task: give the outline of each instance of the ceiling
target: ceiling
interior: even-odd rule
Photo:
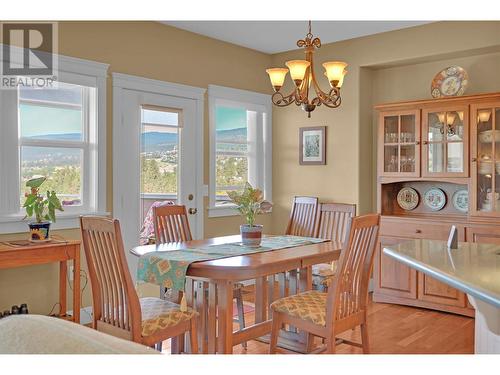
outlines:
[[[199,34],[266,53],[272,54],[295,49],[297,40],[304,38],[307,32],[307,21],[162,21],[162,23]],[[400,29],[421,25],[430,21],[312,21],[312,34],[320,37],[323,44],[344,40]]]

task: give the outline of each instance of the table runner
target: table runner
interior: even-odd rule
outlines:
[[[249,254],[269,251],[324,242],[329,240],[319,238],[292,236],[287,235],[283,236],[263,237],[260,247],[251,247],[243,246],[240,242],[205,246],[198,248],[188,248],[180,250],[146,253],[140,257],[138,265],[137,280],[156,284],[171,289],[182,291],[184,290],[185,281],[187,269],[191,263]]]

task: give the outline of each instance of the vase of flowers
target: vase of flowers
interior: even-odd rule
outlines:
[[[255,223],[255,219],[258,214],[271,211],[272,203],[264,200],[263,193],[260,189],[253,188],[252,185],[247,182],[244,187],[243,191],[233,191],[227,192],[231,202],[235,204],[238,211],[245,219],[247,223],[240,226],[240,232],[242,240],[242,244],[246,246],[252,246],[256,247],[260,246],[262,235],[263,226]]]
[[[59,199],[54,191],[47,191],[45,196],[40,194],[40,186],[46,181],[46,177],[41,176],[39,177],[33,177],[26,182],[26,186],[30,191],[25,193],[25,200],[23,207],[26,211],[25,219],[30,218],[34,216],[34,221],[28,223],[30,231],[30,240],[34,242],[42,241],[46,241],[50,239],[49,234],[50,226],[51,222],[56,222],[55,210],[63,211],[63,209]]]

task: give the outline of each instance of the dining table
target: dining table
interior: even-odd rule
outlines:
[[[194,262],[190,264],[186,272],[186,284],[184,292],[188,305],[198,312],[198,322],[199,352],[213,354],[232,354],[234,346],[252,339],[262,339],[271,332],[272,318],[269,305],[278,298],[312,289],[312,265],[331,262],[339,258],[342,246],[341,242],[326,240],[319,243],[307,243],[292,247]],[[255,323],[237,331],[233,331],[233,288],[235,283],[255,279]],[[155,252],[165,252],[197,248],[216,245],[241,243],[241,235],[226,236],[174,243],[156,244],[138,246],[131,249],[131,253],[138,257]],[[308,336],[292,330],[293,339],[283,337],[284,346],[292,350],[303,352],[309,349]],[[288,272],[298,270],[297,288],[286,287],[291,283],[284,275]],[[275,286],[277,280],[279,287]]]

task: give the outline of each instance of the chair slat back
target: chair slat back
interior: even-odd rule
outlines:
[[[378,235],[380,220],[380,215],[376,214],[370,214],[352,218],[348,237],[344,245],[339,261],[339,270],[328,293],[327,317],[331,322],[348,318],[352,315],[365,311],[368,297],[368,286]]]
[[[333,241],[339,241],[344,243],[347,235],[350,221],[356,214],[356,204],[332,203],[320,203],[318,211],[318,217],[316,221],[316,230],[315,237],[329,239]]]
[[[89,216],[82,216],[80,220],[84,249],[89,269],[93,300],[93,310],[94,328],[100,330],[101,326],[107,327],[104,331],[115,335],[139,341],[141,322],[141,311],[139,299],[135,290],[125,256],[119,221],[103,217]]]
[[[172,205],[170,206],[153,207],[154,214],[155,234],[157,244],[158,243],[163,243],[178,242],[191,241],[192,237],[185,205]]]
[[[289,235],[304,236],[314,236],[315,224],[317,215],[318,201],[318,197],[295,196],[293,202],[289,220],[285,234]]]

